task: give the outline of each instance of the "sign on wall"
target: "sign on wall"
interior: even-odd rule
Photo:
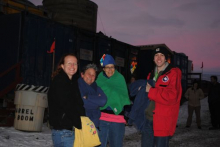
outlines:
[[[85,49],[80,49],[80,59],[84,60],[93,61],[93,51]]]
[[[115,57],[115,63],[117,66],[124,67],[124,58],[119,57]]]

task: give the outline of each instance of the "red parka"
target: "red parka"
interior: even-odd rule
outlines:
[[[181,97],[182,93],[181,80],[181,72],[179,68],[173,67],[170,63],[158,79],[156,83],[155,82],[155,87],[150,88],[150,90],[148,94],[149,99],[155,101],[155,109],[153,112],[153,124],[154,136],[173,136],[174,132],[175,132],[179,111]],[[148,76],[148,79],[153,79],[154,74],[150,73]]]

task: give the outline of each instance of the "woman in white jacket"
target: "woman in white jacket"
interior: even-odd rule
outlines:
[[[185,98],[188,99],[188,118],[186,123],[186,127],[189,128],[191,125],[192,121],[193,111],[195,111],[196,116],[196,120],[198,128],[199,129],[201,129],[201,125],[200,112],[201,108],[200,101],[203,97],[204,99],[204,94],[202,90],[203,89],[200,89],[198,85],[199,85],[197,81],[194,81],[192,87],[188,88],[185,94]]]

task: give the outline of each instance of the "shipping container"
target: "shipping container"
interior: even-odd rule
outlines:
[[[147,75],[152,71],[154,67],[154,63],[152,59],[153,59],[152,56],[152,50],[141,50],[141,48],[138,55],[137,70],[137,78],[140,79],[147,79]]]
[[[59,60],[64,53],[76,53],[76,29],[73,27],[68,27],[62,24],[57,23],[51,20],[44,18],[28,13],[24,13],[20,14],[16,14],[4,15],[0,17],[1,21],[1,30],[8,31],[3,34],[1,32],[1,38],[5,38],[5,42],[1,41],[2,50],[4,50],[3,54],[1,54],[2,58],[1,58],[4,62],[6,64],[4,68],[1,68],[2,71],[8,68],[19,61],[22,61],[21,70],[21,75],[23,79],[22,83],[30,85],[41,86],[49,86],[52,68],[56,68],[56,66]],[[54,40],[55,42],[55,51],[54,55],[46,52],[49,51]]]
[[[21,75],[23,79],[22,83],[30,85],[41,86],[49,86],[51,78],[52,70],[56,68],[58,62],[62,55],[66,53],[75,53],[79,60],[79,73],[86,64],[95,63],[100,67],[100,59],[104,53],[112,55],[116,63],[116,68],[125,78],[128,83],[132,75],[135,75],[137,79],[146,79],[148,74],[154,69],[154,64],[152,54],[152,49],[162,45],[166,47],[169,52],[168,62],[178,66],[182,71],[183,74],[182,83],[184,91],[186,87],[186,80],[188,71],[188,57],[184,54],[171,51],[165,44],[161,44],[138,46],[133,46],[115,39],[107,36],[100,32],[97,33],[72,26],[68,26],[56,22],[52,20],[29,13],[22,13],[18,14],[0,15],[0,35],[1,43],[0,41],[1,51],[1,67],[0,71],[3,72],[12,66],[22,60],[21,67]],[[1,81],[0,90],[12,82],[15,75],[15,70],[3,78],[1,76]],[[55,53],[47,53],[50,49],[51,45],[55,40]],[[136,67],[135,71],[131,72],[131,67],[132,63],[135,63]]]
[[[75,53],[79,60],[79,72],[86,65],[90,63],[95,63],[100,66],[99,60],[103,54],[111,54],[115,58],[116,64],[116,69],[123,74],[127,80],[130,70],[129,68],[132,56],[130,55],[137,56],[137,52],[130,49],[135,50],[135,47],[108,37],[102,34],[96,33],[82,29],[71,26],[67,26],[56,22],[49,19],[28,13],[21,13],[19,14],[13,14],[5,15],[1,16],[1,28],[4,33],[0,35],[3,41],[1,44],[3,52],[1,60],[5,60],[6,64],[2,66],[1,70],[3,71],[22,60],[21,69],[21,75],[23,78],[22,84],[41,86],[49,86],[51,78],[52,70],[55,69],[62,55],[66,53]],[[55,53],[47,53],[50,49],[51,45],[55,40]],[[10,77],[11,81],[7,78],[4,80],[10,82],[14,80]],[[132,54],[128,55],[129,50]],[[11,77],[15,75],[9,75]],[[14,53],[11,55],[12,51]],[[13,57],[11,61],[11,57]]]
[[[95,41],[95,33],[81,29],[77,29],[77,42],[76,46],[77,54],[79,61],[79,71],[81,71],[81,69],[85,66],[90,63],[94,63],[94,57]]]
[[[12,15],[7,15],[9,16],[1,15],[0,18],[0,46],[1,50],[0,57],[0,72],[1,74],[5,71],[7,70],[14,65],[16,65],[21,59],[21,57],[19,53],[20,45],[20,35],[21,27],[20,29],[21,19],[21,15],[19,14],[16,14]],[[14,69],[7,74],[6,74],[1,77],[0,78],[0,91],[1,91],[6,87],[10,85],[15,79],[16,69]]]
[[[128,71],[129,73],[128,67],[127,65],[129,64],[128,59],[128,55],[129,45],[125,43],[124,43],[112,38],[111,40],[112,50],[112,55],[115,60],[115,66],[117,70],[118,71],[124,76],[127,81],[128,75]]]
[[[171,60],[174,65],[178,67],[179,67],[182,72],[182,80],[181,80],[183,92],[185,92],[187,89],[187,83],[188,67],[188,56],[187,56],[183,53],[178,53],[174,51],[173,58]]]
[[[24,78],[24,83],[29,84],[45,86],[49,86],[50,79],[53,67],[55,69],[58,62],[62,55],[66,53],[76,53],[76,37],[74,37],[75,32],[73,27],[68,27],[64,25],[51,21],[51,20],[32,15],[25,15],[24,20],[23,28],[22,53],[23,54],[22,59],[24,60],[22,74]],[[47,52],[50,48],[50,47],[55,39],[55,53],[49,54]],[[54,57],[54,62],[52,61]]]
[[[139,49],[140,51],[139,47],[131,46],[130,45],[128,52],[129,50],[128,55],[129,56],[128,59],[129,59],[128,62],[127,69],[128,67],[128,77],[127,82],[129,83],[131,79],[131,77],[135,77],[133,78],[137,79],[137,73],[138,59]]]

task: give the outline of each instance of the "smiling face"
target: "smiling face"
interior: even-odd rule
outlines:
[[[166,59],[164,55],[165,54],[159,53],[158,53],[154,55],[154,61],[158,69],[158,71],[160,71],[164,69],[165,65]]]
[[[77,71],[78,67],[77,62],[77,58],[74,56],[69,55],[65,57],[64,60],[64,64],[61,64],[61,66],[64,71],[68,76],[71,80],[72,78],[72,77]]]
[[[96,77],[96,73],[95,69],[91,68],[89,68],[83,73],[81,73],[81,76],[84,81],[89,85],[90,85],[94,82]]]
[[[107,76],[108,77],[110,77],[114,74],[115,70],[114,64],[110,64],[106,65],[103,69],[105,73]]]

